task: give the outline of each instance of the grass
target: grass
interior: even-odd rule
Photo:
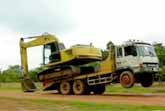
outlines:
[[[0,83],[0,91],[11,91],[9,90],[13,91],[16,91],[21,90],[21,83]],[[40,83],[36,83],[36,85],[38,88],[42,88]]]
[[[155,83],[152,87],[146,88],[145,88],[141,86],[139,85],[141,84],[135,84],[135,86],[131,88],[124,88],[120,86],[122,85],[118,84],[113,84],[109,85],[106,89],[107,92],[116,93],[165,93],[165,83]]]
[[[19,83],[0,83],[0,91],[13,90],[20,90],[21,84]]]
[[[0,97],[0,103],[2,104],[3,101],[3,108],[5,109],[5,104],[6,102],[8,106],[10,102],[11,104],[12,102],[11,108],[10,106],[8,110],[13,111],[17,110],[15,109],[20,109],[30,111],[88,111],[86,110],[95,111],[159,111],[157,110],[161,111],[165,110],[165,106],[152,106],[138,105],[120,104],[116,104],[108,103],[104,104],[96,103],[87,102],[73,101],[57,101],[45,99],[23,99],[4,97]],[[2,105],[1,107],[0,105],[0,111],[4,111],[6,110],[1,110],[2,108],[1,109]]]

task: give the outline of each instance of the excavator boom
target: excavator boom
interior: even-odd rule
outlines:
[[[21,38],[20,41],[20,48],[21,58],[21,62],[23,77],[22,81],[21,85],[22,83],[22,88],[24,92],[32,92],[37,90],[37,89],[34,83],[30,78],[29,74],[28,73],[28,67],[27,52],[27,48],[33,47],[46,44],[51,43],[59,40],[53,35],[47,34],[44,35],[39,36],[35,36],[26,38]],[[23,41],[26,39],[34,39],[32,40],[27,42]]]

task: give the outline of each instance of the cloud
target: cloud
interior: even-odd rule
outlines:
[[[13,0],[15,1],[8,0],[4,0],[6,1],[1,1],[0,8],[1,6],[0,15],[1,15],[0,20],[0,24],[8,27],[18,32],[26,34],[31,34],[45,32],[52,32],[61,34],[62,33],[66,33],[71,30],[75,27],[75,24],[71,15],[70,12],[71,5],[70,5],[69,1],[65,0]]]
[[[19,41],[21,37],[21,34],[14,31],[7,27],[3,26],[1,26],[0,29],[0,34],[1,38],[0,43],[0,49],[1,53],[0,58],[0,70],[4,70],[5,69],[10,65],[21,64],[20,57],[20,52]],[[30,48],[26,51],[28,51],[28,58],[29,68],[31,69],[39,66],[42,62],[42,47],[37,47],[33,48]]]
[[[3,69],[8,67],[9,65],[14,64],[19,64],[20,62],[19,47],[19,34],[11,30],[8,27],[2,26],[0,28],[0,34],[1,38],[0,43],[0,49],[1,53],[0,58],[0,70],[1,68]]]
[[[81,0],[79,1],[75,0],[74,3],[73,10],[74,16],[78,22],[78,26],[74,32],[70,33],[72,38],[73,37],[77,38],[76,37],[82,38],[84,39],[78,42],[89,41],[90,41],[94,42],[98,44],[102,47],[110,40],[114,42],[116,44],[120,44],[120,43],[129,39],[139,39],[144,41],[146,40],[151,42],[155,41],[157,36],[159,36],[159,40],[157,41],[161,40],[161,42],[165,42],[165,37],[164,39],[165,33],[164,31],[165,27],[165,17],[164,12],[165,8],[164,5],[165,1],[161,0],[157,1],[158,0],[123,0],[96,0]],[[153,37],[153,33],[159,34],[158,35]]]
[[[1,54],[0,59],[0,68],[4,69],[8,67],[9,65],[20,64],[20,56],[19,43],[19,39],[22,37],[37,35],[41,34],[45,32],[53,33],[57,35],[61,35],[66,34],[73,30],[76,26],[76,24],[73,17],[72,18],[71,9],[71,5],[69,1],[67,0],[13,0],[15,1],[7,0],[3,0],[5,1],[1,1],[0,6],[1,7],[0,12],[0,34],[1,38],[0,45]],[[39,49],[38,47],[33,49],[33,48],[28,50],[29,66],[31,68],[33,68],[37,66],[41,63],[42,63],[42,56],[41,58],[42,53],[41,46]]]

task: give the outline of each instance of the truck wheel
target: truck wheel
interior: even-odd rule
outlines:
[[[62,94],[67,95],[67,94],[71,94],[72,92],[72,88],[70,83],[66,81],[62,81],[60,84],[59,92]]]
[[[74,94],[79,95],[87,93],[86,92],[87,85],[86,87],[85,84],[82,80],[75,80],[73,84],[73,90]]]
[[[133,86],[135,82],[135,79],[133,73],[130,71],[123,71],[120,76],[120,84],[123,86],[121,87],[128,88],[134,87]]]
[[[105,91],[105,85],[95,85],[97,86],[93,86],[93,90],[91,90],[95,93],[93,94],[103,94]]]
[[[153,76],[151,75],[143,75],[142,77],[141,75],[141,80],[140,81],[142,86],[144,87],[148,87],[152,86],[153,82]]]

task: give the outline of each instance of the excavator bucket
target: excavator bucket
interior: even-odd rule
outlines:
[[[37,91],[37,88],[34,83],[30,78],[27,78],[23,77],[21,82],[22,90],[25,92],[33,92]]]

